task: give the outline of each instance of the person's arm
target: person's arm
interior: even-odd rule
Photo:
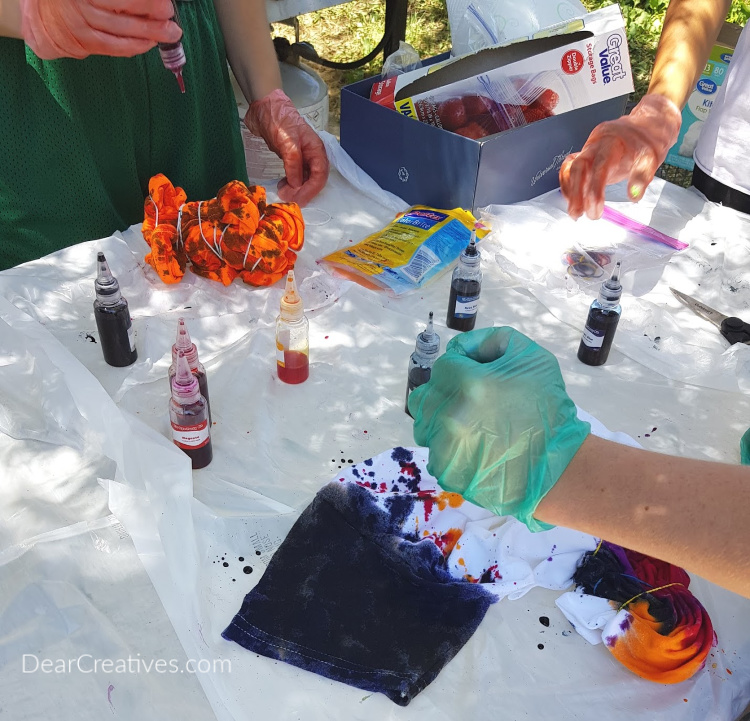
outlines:
[[[731,5],[731,0],[671,0],[666,13],[647,94],[660,95],[670,100],[682,109],[687,101],[705,65]]]
[[[729,8],[730,0],[671,0],[666,15],[648,90],[630,114],[616,120],[602,123],[593,130],[581,152],[568,156],[560,168],[561,190],[568,204],[568,213],[575,219],[585,214],[593,220],[602,216],[606,185],[628,179],[628,195],[633,202],[639,200],[672,146],[676,142],[681,124],[681,112],[706,62]]]
[[[302,118],[292,102],[283,91],[278,63],[270,34],[264,0],[215,0],[215,6],[225,40],[228,60],[250,107],[243,121],[252,133],[263,138],[267,145],[283,160],[286,177],[280,181],[277,189],[281,200],[305,205],[322,190],[328,179],[329,165],[324,145],[312,127]]]
[[[282,87],[281,78],[266,11],[265,0],[215,0],[214,4],[221,29],[224,37],[229,64],[248,103],[263,98],[274,90]]]
[[[19,0],[0,0],[0,37],[6,37],[18,39],[22,39],[21,14],[19,4]]]
[[[589,436],[574,457],[561,477],[537,506],[533,516],[544,522],[573,528],[678,565],[732,591],[750,598],[750,468],[662,455]]]

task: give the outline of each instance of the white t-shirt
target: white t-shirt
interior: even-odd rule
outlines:
[[[729,66],[727,77],[719,89],[713,106],[705,122],[694,153],[694,161],[704,172],[725,185],[750,194],[750,31],[745,27],[742,31]]]

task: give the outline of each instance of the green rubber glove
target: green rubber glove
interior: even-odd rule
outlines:
[[[740,444],[741,460],[741,464],[746,465],[750,465],[750,429],[748,429],[742,437]]]
[[[459,493],[472,502],[501,515],[513,515],[535,532],[552,528],[532,517],[536,507],[557,481],[590,432],[590,425],[578,419],[575,406],[567,394],[557,361],[554,356],[513,328],[504,327],[474,330],[455,337],[447,345],[445,354],[435,361],[429,382],[411,392],[408,403],[414,422],[415,443],[429,448],[428,470],[445,490]]]

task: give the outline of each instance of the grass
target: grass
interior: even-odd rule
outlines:
[[[344,4],[299,16],[300,40],[310,42],[322,58],[339,62],[353,61],[365,56],[373,49],[382,36],[385,16],[385,4],[383,0],[352,0]],[[637,101],[646,91],[668,0],[625,0],[619,4],[626,20],[635,88],[632,100]],[[444,0],[409,0],[406,39],[424,59],[450,49],[450,34]],[[342,86],[379,73],[382,65],[382,55],[375,60],[356,70],[339,71],[312,65],[329,86],[331,129],[337,133],[339,114],[339,91]],[[750,15],[750,2],[733,0],[728,19],[743,26]],[[294,30],[287,25],[273,24],[273,33],[294,41]],[[581,0],[589,10],[611,4],[609,0]]]

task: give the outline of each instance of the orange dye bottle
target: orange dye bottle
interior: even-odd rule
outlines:
[[[309,376],[309,323],[304,313],[304,306],[296,287],[294,271],[290,270],[287,275],[285,291],[280,304],[280,312],[276,321],[276,348],[277,374],[280,380],[289,384],[298,384],[304,382]]]

